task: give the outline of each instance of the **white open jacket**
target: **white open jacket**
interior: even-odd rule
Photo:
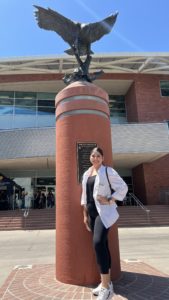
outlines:
[[[115,203],[110,205],[109,204],[105,205],[101,205],[97,200],[97,195],[101,195],[105,197],[107,197],[111,196],[111,193],[109,185],[106,174],[106,167],[102,165],[101,165],[96,176],[94,186],[93,193],[93,197],[95,202],[96,208],[105,227],[108,228],[116,222],[119,216],[118,212],[117,211],[117,206]],[[113,168],[109,167],[107,168],[108,176],[112,189],[116,192],[113,192],[112,197],[113,197],[117,200],[123,201],[124,197],[125,197],[128,190],[126,183],[123,180]],[[82,187],[81,205],[86,205],[87,201],[86,186],[88,178],[90,175],[93,167],[91,167],[83,174]]]

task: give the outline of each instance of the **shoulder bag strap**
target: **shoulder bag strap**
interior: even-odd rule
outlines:
[[[114,190],[111,186],[110,181],[108,175],[107,167],[108,168],[106,165],[106,175],[109,185],[111,193],[115,192],[114,191]]]

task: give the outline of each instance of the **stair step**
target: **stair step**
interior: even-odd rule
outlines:
[[[50,229],[55,229],[55,208],[50,209],[34,209],[36,210],[31,209],[28,216],[24,217],[24,210],[4,211],[0,211],[0,231],[7,230],[32,230],[37,229],[41,230]],[[153,206],[148,206],[145,208],[150,209],[150,213],[148,214],[139,207],[134,206],[130,207],[126,206],[122,206],[118,207],[118,212],[119,210],[120,217],[118,221],[118,227],[127,227],[150,226],[160,226],[169,225],[169,206],[165,205],[155,205]]]
[[[31,209],[28,216],[24,218],[24,210],[4,211],[0,211],[0,231],[7,230],[35,230],[54,229],[55,227],[55,208],[51,208],[53,209],[39,209],[35,210]]]
[[[135,206],[131,207],[122,206],[118,207],[118,212],[119,210],[120,217],[118,221],[118,225],[119,227],[142,226],[164,226],[164,225],[168,226],[169,224],[169,206],[165,205],[154,205],[150,206],[150,205],[145,207],[151,211],[147,213],[140,208]]]

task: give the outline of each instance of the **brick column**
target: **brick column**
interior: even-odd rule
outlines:
[[[103,149],[105,158],[105,164],[112,165],[111,127],[110,126],[108,100],[108,96],[105,91],[91,83],[85,82],[75,82],[63,89],[56,97],[56,276],[57,280],[66,283],[80,285],[89,285],[98,283],[100,279],[92,244],[92,234],[87,231],[84,226],[82,208],[80,204],[81,189],[81,185],[78,180],[78,175],[77,143],[95,143]],[[112,258],[112,279],[114,280],[120,277],[120,265],[119,250],[117,226],[115,225],[110,229],[109,240]]]

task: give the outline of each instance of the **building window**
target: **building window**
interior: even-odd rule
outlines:
[[[35,92],[15,92],[15,98],[17,98],[24,99],[30,101],[28,100],[36,99],[37,95],[37,93]]]
[[[125,100],[125,96],[121,95],[109,95],[109,100],[110,116],[112,123],[122,123],[126,122],[126,115]]]
[[[164,96],[167,97],[165,96],[169,97],[169,81],[160,81],[160,84],[161,96]]]
[[[56,93],[35,92],[11,91],[0,91],[0,129],[22,128],[31,127],[51,127],[55,126],[55,101]]]
[[[47,115],[48,114],[55,114],[55,101],[53,100],[38,100],[38,114],[41,114],[39,115],[43,114]]]
[[[5,92],[1,91],[0,94],[0,115],[12,115],[13,113],[14,97],[14,92]]]
[[[16,98],[15,101],[15,114],[23,115],[27,114],[31,115],[33,115],[31,114],[36,115],[36,99],[32,99],[32,98],[29,99],[25,97],[22,99],[20,99]]]
[[[9,92],[4,91],[0,91],[0,99],[10,99],[14,98],[14,92],[9,91]]]

